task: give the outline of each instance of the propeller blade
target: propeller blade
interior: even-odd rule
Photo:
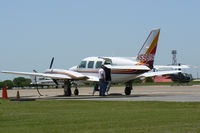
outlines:
[[[51,69],[54,61],[54,56],[51,61],[49,69]]]

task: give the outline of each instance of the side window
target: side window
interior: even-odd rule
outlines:
[[[88,68],[93,68],[94,64],[94,61],[89,61],[88,66]]]
[[[82,61],[79,66],[79,68],[85,68],[86,66],[86,61]]]
[[[102,62],[103,61],[97,61],[96,64],[96,68],[101,68]]]

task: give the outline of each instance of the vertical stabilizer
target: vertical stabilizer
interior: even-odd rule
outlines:
[[[138,52],[137,60],[139,61],[138,65],[145,65],[149,67],[151,69],[153,69],[154,57],[156,53],[157,46],[160,30],[161,29],[154,29],[156,30],[152,30],[149,35],[141,49],[139,53]]]

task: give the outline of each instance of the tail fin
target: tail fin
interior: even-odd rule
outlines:
[[[142,47],[139,53],[138,54],[137,60],[139,61],[138,65],[142,65],[142,64],[147,66],[151,69],[153,69],[154,57],[156,53],[157,46],[160,30],[161,29],[154,29],[156,30],[152,30],[149,35]]]

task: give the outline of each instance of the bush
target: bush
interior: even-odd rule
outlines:
[[[133,83],[142,83],[142,80],[139,78],[135,78],[137,79],[134,79]]]
[[[9,80],[5,80],[4,82],[3,80],[3,86],[8,86],[8,89],[12,89],[13,85],[14,87],[13,81]]]
[[[153,77],[148,77],[146,78],[145,79],[145,83],[153,83],[155,81],[151,78]]]
[[[3,82],[0,82],[0,88],[3,88],[4,84]]]
[[[14,78],[13,82],[15,87],[21,87],[30,86],[31,80],[32,79],[27,79],[23,77],[16,77],[18,78]]]

